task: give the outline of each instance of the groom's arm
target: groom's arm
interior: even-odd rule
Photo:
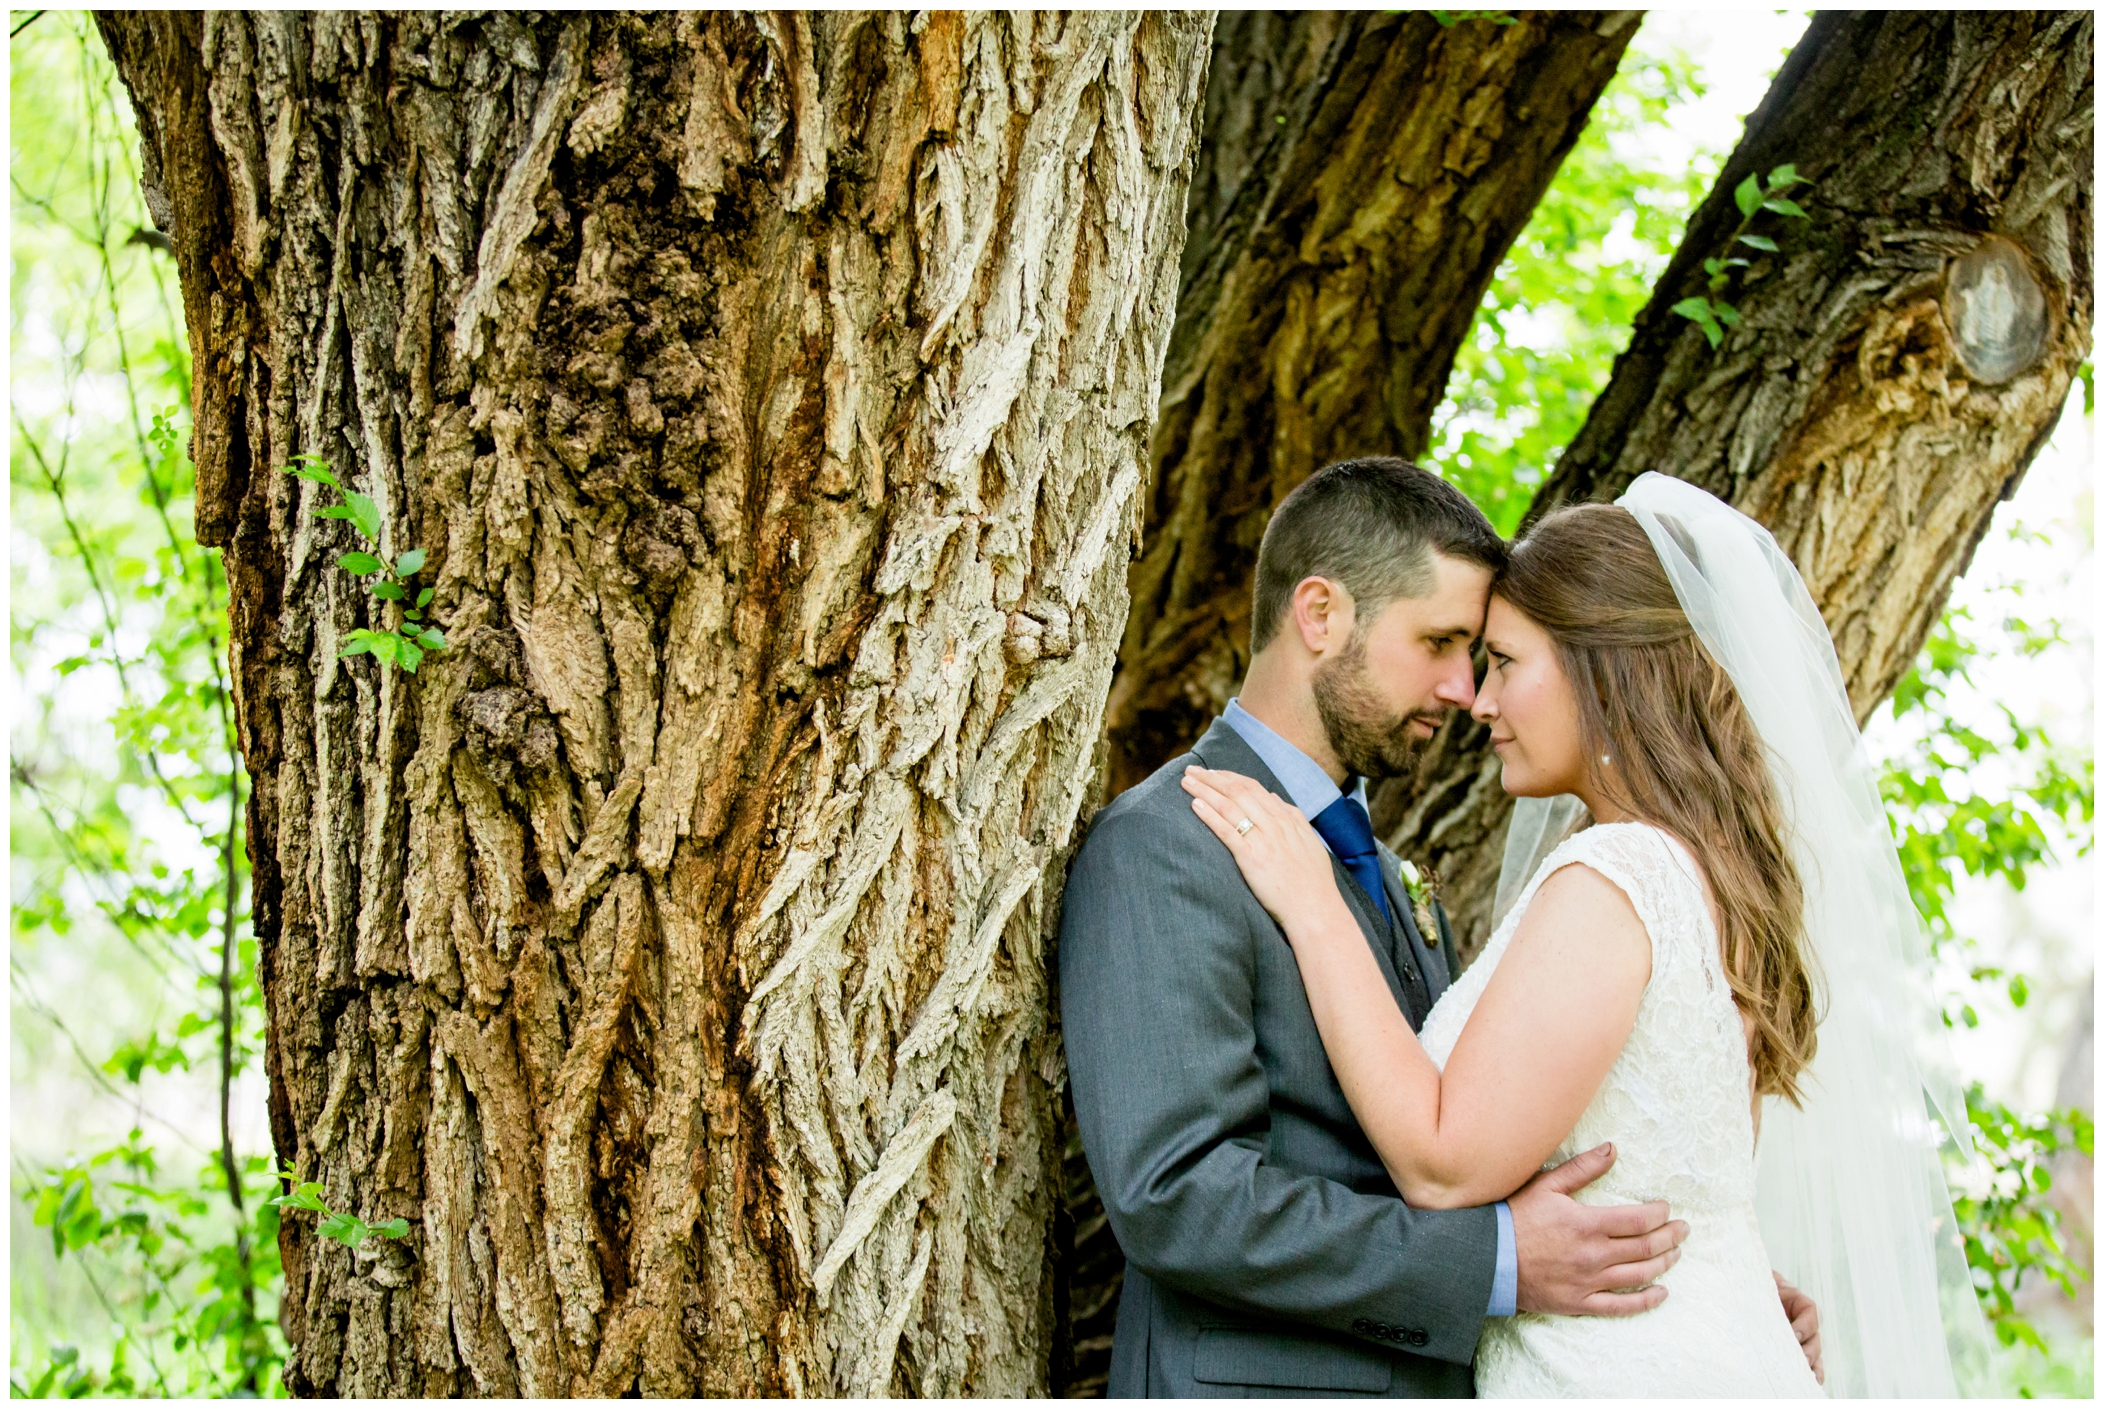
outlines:
[[[1262,1162],[1270,1127],[1269,1089],[1257,1052],[1254,1020],[1256,945],[1266,939],[1232,860],[1192,818],[1166,818],[1135,808],[1106,815],[1077,859],[1065,895],[1061,943],[1062,1011],[1075,1104],[1092,1172],[1120,1246],[1133,1264],[1159,1283],[1238,1311],[1268,1315],[1461,1364],[1470,1361],[1490,1302],[1498,1241],[1498,1214],[1491,1208],[1415,1211],[1393,1196],[1361,1194],[1334,1180],[1288,1172]]]

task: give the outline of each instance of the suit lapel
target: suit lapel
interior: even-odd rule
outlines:
[[[1368,898],[1333,854],[1332,868],[1339,890],[1355,917],[1396,1004],[1408,1016],[1413,1010],[1397,972],[1384,924]],[[1225,721],[1217,718],[1191,752],[1208,768],[1240,773],[1253,778],[1268,790],[1290,803],[1291,799],[1263,761]],[[1393,868],[1393,860],[1383,852],[1384,875]],[[1390,885],[1391,905],[1396,888]]]

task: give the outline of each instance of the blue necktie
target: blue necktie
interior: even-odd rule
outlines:
[[[1354,797],[1348,795],[1340,798],[1311,820],[1312,825],[1336,857],[1373,900],[1385,922],[1391,919],[1373,832],[1367,812]]]

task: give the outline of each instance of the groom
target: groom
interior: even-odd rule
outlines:
[[[1115,800],[1096,819],[1067,882],[1060,945],[1062,1013],[1074,1101],[1091,1170],[1127,1263],[1107,1392],[1113,1397],[1349,1393],[1403,1397],[1472,1395],[1471,1361],[1485,1317],[1526,1311],[1631,1316],[1665,1298],[1652,1281],[1675,1261],[1687,1228],[1662,1204],[1591,1208],[1570,1197],[1614,1162],[1604,1145],[1538,1177],[1504,1204],[1456,1211],[1418,1211],[1403,1204],[1331,1072],[1289,946],[1178,784],[1192,763],[1251,776],[1304,811],[1333,852],[1335,874],[1396,1001],[1416,1029],[1457,969],[1445,914],[1422,933],[1393,855],[1372,836],[1363,779],[1399,775],[1449,712],[1474,700],[1471,653],[1505,546],[1478,509],[1437,475],[1394,459],[1366,459],[1327,466],[1287,496],[1272,517],[1260,547],[1252,619],[1252,663],[1240,695],[1191,750]]]

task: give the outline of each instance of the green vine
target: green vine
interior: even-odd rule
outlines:
[[[397,625],[385,630],[354,629],[347,634],[343,658],[365,653],[414,675],[426,653],[442,650],[447,643],[441,631],[423,621],[434,590],[428,587],[419,590],[412,604],[405,606],[411,578],[425,565],[426,551],[417,547],[401,554],[392,565],[376,554],[360,550],[346,552],[338,558],[338,565],[360,578],[379,578],[367,588],[376,600],[395,604],[401,615]],[[367,496],[345,488],[336,477],[329,462],[311,454],[296,456],[285,472],[331,488],[343,495],[344,503],[316,510],[316,517],[347,520],[374,549],[379,547],[380,517],[377,505]]]
[[[1794,164],[1785,163],[1772,170],[1764,187],[1757,173],[1748,175],[1734,191],[1734,200],[1743,217],[1726,243],[1726,254],[1702,261],[1707,280],[1707,296],[1688,297],[1671,306],[1671,312],[1697,323],[1713,348],[1720,346],[1727,328],[1736,327],[1741,320],[1737,308],[1722,297],[1733,279],[1735,269],[1750,267],[1750,260],[1730,253],[1739,244],[1767,254],[1780,253],[1775,239],[1752,233],[1751,228],[1763,211],[1807,221],[1810,216],[1797,203],[1777,194],[1790,187],[1806,183],[1796,173]]]
[[[410,1230],[406,1218],[398,1217],[379,1225],[369,1224],[353,1215],[332,1210],[325,1204],[323,1185],[313,1182],[298,1183],[291,1193],[275,1197],[269,1201],[273,1206],[294,1208],[319,1214],[321,1219],[317,1230],[321,1236],[339,1241],[348,1248],[356,1248],[369,1237],[376,1235],[392,1240],[406,1237]]]

